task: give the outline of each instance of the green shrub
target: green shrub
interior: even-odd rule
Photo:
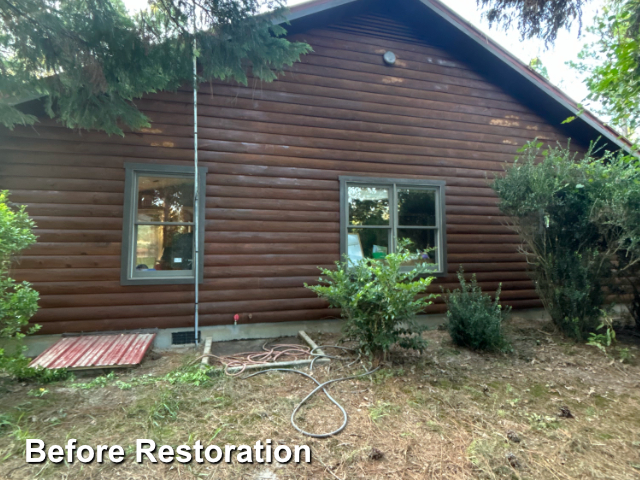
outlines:
[[[551,251],[544,260],[544,270],[535,275],[537,290],[543,299],[550,317],[562,332],[569,337],[581,341],[586,341],[589,337],[598,327],[606,298],[604,287],[611,281],[610,271],[611,267],[610,261],[605,258],[603,254],[595,249],[586,249],[581,253],[569,250],[559,245],[555,245],[555,250]],[[603,266],[610,270],[603,271]]]
[[[510,219],[512,227],[522,238],[522,251],[526,256],[537,292],[545,308],[553,321],[566,336],[585,342],[598,327],[606,298],[604,288],[612,289],[616,282],[616,276],[632,278],[629,274],[640,262],[640,179],[637,161],[623,155],[605,152],[601,158],[594,158],[591,151],[580,157],[569,149],[560,147],[543,149],[543,143],[531,142],[521,150],[522,156],[516,160],[503,177],[496,178],[492,186],[500,199],[499,208]]]
[[[0,370],[19,369],[24,367],[23,362],[16,362],[12,360],[23,358],[23,349],[20,341],[26,334],[35,332],[38,327],[27,328],[30,318],[37,312],[38,293],[26,282],[17,282],[9,276],[9,271],[18,254],[26,248],[35,243],[36,239],[32,232],[34,224],[25,211],[24,206],[17,208],[9,203],[7,191],[0,191],[0,340],[2,344],[9,347],[11,351],[7,352],[0,347]]]
[[[336,262],[337,270],[321,269],[324,278],[320,279],[321,284],[316,286],[305,286],[316,293],[319,297],[327,299],[332,307],[341,308],[341,313],[346,322],[344,329],[345,339],[357,341],[362,352],[378,359],[396,344],[403,348],[423,351],[426,347],[426,342],[420,335],[426,329],[416,324],[415,317],[431,304],[436,295],[422,295],[433,281],[433,277],[424,277],[434,266],[421,262],[421,255],[412,253],[407,249],[409,242],[402,242],[397,253],[388,254],[384,259],[364,259],[356,263],[348,261]],[[417,262],[410,269],[402,265]]]
[[[457,274],[460,284],[460,288],[453,291],[448,291],[445,299],[448,309],[447,313],[449,334],[455,344],[475,350],[502,351],[509,349],[509,345],[503,334],[502,323],[512,309],[508,306],[503,308],[499,302],[500,286],[493,301],[489,295],[482,292],[481,288],[477,283],[475,273],[472,277],[471,282],[466,282],[462,266]]]
[[[6,356],[2,360],[1,367],[15,379],[22,382],[47,383],[66,380],[74,377],[73,374],[66,369],[49,369],[41,367],[35,368],[27,366],[31,361],[19,353],[18,355]]]

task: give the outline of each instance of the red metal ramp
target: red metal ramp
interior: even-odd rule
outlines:
[[[139,364],[153,343],[156,333],[123,333],[121,334],[101,334],[63,337],[37,357],[30,363],[29,367],[42,367],[52,369],[67,368],[72,370],[102,368],[129,367]]]

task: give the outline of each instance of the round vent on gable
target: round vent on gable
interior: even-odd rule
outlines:
[[[396,56],[393,52],[389,51],[388,51],[384,53],[383,58],[384,62],[388,65],[394,65],[396,61]]]

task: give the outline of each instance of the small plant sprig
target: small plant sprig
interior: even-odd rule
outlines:
[[[607,349],[611,347],[616,341],[616,333],[613,327],[613,322],[610,316],[606,315],[606,313],[602,311],[602,321],[595,332],[590,333],[587,345],[593,346],[597,348],[607,357],[608,353]],[[601,331],[603,333],[596,333]]]

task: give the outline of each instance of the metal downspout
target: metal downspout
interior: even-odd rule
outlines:
[[[198,133],[197,90],[198,86],[197,77],[197,62],[196,21],[196,5],[194,0],[193,7],[193,90],[194,116],[194,231],[193,235],[194,241],[194,293],[195,297],[194,306],[194,342],[197,347],[199,341],[198,337],[199,321],[199,285],[200,269],[199,232],[200,227],[199,222],[199,192],[198,149]]]

